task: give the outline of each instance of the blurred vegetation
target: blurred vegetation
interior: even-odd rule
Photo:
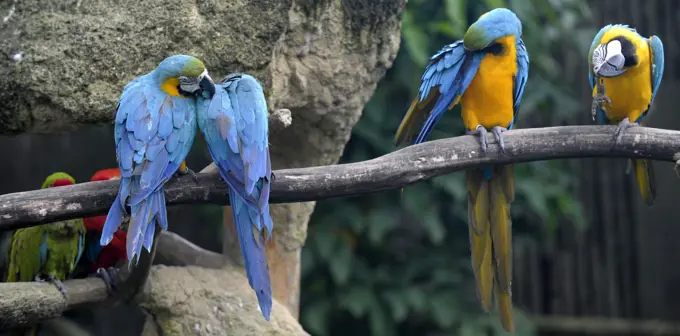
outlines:
[[[407,187],[403,193],[393,191],[367,196],[318,202],[310,223],[308,238],[303,252],[302,277],[301,320],[306,330],[315,336],[336,335],[464,335],[503,334],[494,312],[487,314],[482,311],[476,297],[469,257],[466,191],[462,172]],[[470,23],[490,8],[505,7],[513,9],[523,22],[523,37],[531,58],[530,77],[523,99],[517,128],[567,124],[579,113],[576,95],[562,77],[565,68],[563,63],[570,53],[583,58],[595,31],[583,24],[591,18],[585,0],[492,0],[476,1],[454,0],[411,0],[403,18],[402,45],[393,67],[379,85],[353,132],[340,162],[355,162],[373,158],[395,150],[391,140],[420,83],[420,76],[430,56],[444,45],[461,38]],[[574,196],[576,176],[563,160],[516,165],[516,197],[512,210],[515,242],[523,236],[529,239],[549,239],[557,223],[569,222],[582,226],[586,224],[581,205]],[[432,138],[456,136],[464,132],[458,109],[442,118]],[[517,335],[532,335],[534,330],[520,308],[516,307]]]

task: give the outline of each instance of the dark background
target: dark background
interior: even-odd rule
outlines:
[[[558,334],[558,322],[584,330],[609,328],[630,320],[649,319],[658,327],[680,319],[680,277],[678,179],[669,163],[655,162],[658,198],[652,208],[644,206],[631,176],[624,176],[625,159],[582,159],[539,162],[516,165],[517,196],[512,208],[515,252],[514,296],[516,307],[517,335]],[[312,335],[464,335],[501,334],[496,316],[480,312],[470,268],[464,180],[462,172],[407,187],[401,197],[398,190],[360,197],[319,201],[309,226],[309,235],[303,252],[301,322]],[[678,84],[678,25],[680,1],[604,0],[517,0],[513,1],[411,0],[403,20],[401,49],[393,67],[383,79],[353,132],[341,162],[356,162],[392,152],[392,137],[415,92],[428,57],[443,45],[461,37],[468,25],[489,8],[507,5],[524,21],[524,39],[531,57],[530,80],[524,95],[518,128],[590,123],[586,54],[595,33],[605,23],[626,23],[635,27],[644,36],[659,35],[665,44],[666,73],[653,112],[646,119],[649,126],[676,130],[680,125],[674,98]],[[0,194],[38,188],[47,175],[58,170],[70,173],[79,181],[87,181],[96,170],[116,166],[111,126],[105,125],[61,135],[25,135],[0,138],[0,153],[5,153],[0,168]],[[213,251],[221,250],[221,209],[217,206],[179,206],[169,208],[170,229]],[[460,135],[464,131],[457,108],[440,122],[434,138]],[[187,162],[197,171],[210,163],[206,148],[200,135]],[[191,226],[202,222],[200,231]],[[563,319],[570,316],[589,319]],[[590,335],[584,331],[571,335]]]

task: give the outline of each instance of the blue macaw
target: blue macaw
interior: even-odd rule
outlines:
[[[616,143],[619,143],[626,129],[639,125],[647,114],[655,98],[662,80],[664,68],[664,51],[662,42],[658,36],[651,36],[648,40],[626,25],[617,24],[604,26],[594,38],[589,53],[589,80],[593,94],[593,117],[600,124],[618,124],[615,134]],[[642,198],[647,205],[652,205],[656,194],[653,167],[649,160],[636,159],[632,161]]]
[[[512,128],[518,115],[520,103],[528,76],[529,58],[524,44],[521,38],[522,28],[521,22],[511,10],[499,7],[484,14],[468,28],[463,39],[448,45],[432,56],[423,75],[419,93],[402,121],[395,137],[395,144],[410,140],[418,126],[425,122],[413,144],[421,143],[426,140],[445,111],[450,110],[460,102],[462,109],[462,117],[468,134],[477,134],[480,139],[482,152],[487,153],[486,133],[489,128],[495,137],[502,153],[506,153],[502,132]],[[500,314],[501,325],[508,331],[514,330],[511,294],[512,261],[510,204],[514,198],[514,170],[512,165],[495,165],[468,170],[466,174],[468,193],[468,211],[472,264],[476,280],[478,295],[485,310],[489,309],[494,291]]]
[[[270,317],[272,298],[271,287],[265,245],[273,230],[273,224],[269,211],[269,196],[272,173],[268,143],[268,109],[262,87],[254,77],[246,74],[230,74],[218,85],[212,100],[206,99],[199,103],[198,114],[198,125],[205,137],[211,155],[222,177],[229,186],[229,193],[233,219],[237,230],[249,284],[256,293],[261,311],[267,321]]]
[[[126,85],[119,101],[115,119],[114,137],[119,168],[122,176],[117,196],[108,213],[99,243],[104,246],[109,244],[127,212],[126,206],[130,206],[131,214],[127,235],[126,250],[130,263],[141,253],[142,246],[150,252],[155,232],[155,222],[164,230],[167,230],[167,217],[163,186],[176,172],[187,173],[196,176],[186,165],[184,161],[194,141],[196,130],[196,96],[203,93],[212,94],[215,89],[214,84],[201,60],[188,55],[174,55],[165,59],[150,73],[136,78]]]

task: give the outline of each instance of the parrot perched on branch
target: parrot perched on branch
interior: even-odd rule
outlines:
[[[93,217],[88,217],[83,219],[86,230],[85,252],[81,260],[81,271],[87,272],[87,275],[96,274],[103,278],[107,285],[111,286],[116,272],[115,266],[119,261],[123,262],[127,260],[126,249],[126,233],[123,229],[119,229],[114,233],[112,241],[106,246],[101,246],[100,240],[106,217],[107,216],[97,216]],[[97,171],[93,176],[90,181],[104,181],[112,179],[120,179],[121,174],[119,168],[111,168]]]
[[[114,238],[114,233],[118,230],[129,207],[130,220],[127,232],[126,251],[128,260],[138,262],[142,247],[150,252],[155,234],[155,222],[163,231],[167,229],[167,216],[163,185],[177,172],[191,174],[196,180],[196,176],[186,165],[184,161],[193,144],[196,132],[196,97],[205,91],[210,97],[216,88],[202,61],[194,57],[185,55],[174,55],[165,59],[150,73],[136,78],[126,85],[119,101],[115,119],[114,134],[118,164],[122,175],[118,194],[108,213],[103,229],[100,242],[102,246],[108,245]]]
[[[655,98],[662,80],[664,68],[664,51],[662,42],[659,37],[653,35],[648,39],[638,34],[636,30],[625,25],[617,24],[604,26],[594,38],[589,53],[589,80],[593,94],[593,118],[600,124],[618,124],[615,133],[616,144],[619,143],[626,129],[639,125],[647,114]],[[632,161],[641,196],[647,205],[652,205],[656,194],[653,167],[650,160],[633,159]]]
[[[61,281],[70,277],[74,271],[84,249],[85,229],[82,219],[72,219],[20,229],[17,229],[12,235],[4,234],[4,238],[10,238],[0,244],[6,248],[2,264],[2,282],[50,281],[66,296],[66,291]],[[75,180],[67,174],[62,172],[57,172],[47,177],[41,188],[49,188],[75,184]]]
[[[256,293],[261,311],[267,321],[270,317],[272,298],[270,279],[265,247],[266,240],[270,238],[273,228],[273,223],[269,211],[269,196],[272,173],[268,143],[268,110],[262,87],[254,77],[246,74],[233,74],[228,76],[217,86],[213,98],[199,101],[198,114],[198,123],[208,145],[210,153],[222,177],[228,185],[233,219],[237,230],[249,284]]]
[[[479,135],[483,154],[487,151],[487,129],[490,129],[500,147],[500,152],[505,153],[503,132],[512,128],[518,116],[520,103],[528,76],[529,58],[521,37],[523,24],[510,9],[498,8],[484,14],[468,28],[463,39],[446,46],[432,56],[423,75],[418,97],[413,102],[397,131],[395,138],[396,145],[411,139],[420,123],[424,123],[413,143],[417,144],[426,140],[443,114],[460,103],[462,117],[468,134]],[[511,292],[512,265],[510,204],[514,198],[514,174],[512,165],[491,165],[468,170],[466,174],[468,193],[468,212],[472,265],[476,280],[478,296],[485,311],[490,308],[494,291],[498,306],[501,324],[506,331],[514,331]]]

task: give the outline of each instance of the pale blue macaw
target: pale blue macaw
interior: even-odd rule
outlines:
[[[273,224],[269,211],[269,196],[272,173],[268,144],[268,109],[262,87],[254,77],[246,74],[233,74],[228,76],[217,86],[212,100],[206,99],[199,103],[198,114],[198,124],[205,137],[211,155],[222,177],[229,186],[229,193],[233,219],[237,230],[249,284],[256,293],[261,311],[266,320],[270,318],[272,295],[265,245],[273,230]]]
[[[126,249],[128,260],[132,263],[141,252],[142,246],[150,252],[156,228],[154,224],[158,224],[162,230],[167,230],[167,217],[163,186],[176,172],[189,173],[195,178],[195,174],[187,168],[184,161],[194,141],[196,130],[196,96],[202,94],[212,95],[215,87],[202,61],[194,57],[185,55],[174,55],[165,59],[150,73],[136,78],[126,85],[119,101],[115,119],[114,136],[116,151],[121,178],[118,194],[108,213],[102,232],[100,242],[102,246],[109,244],[127,212],[126,206],[130,207],[130,220],[127,235]]]
[[[521,100],[528,77],[529,57],[522,39],[522,23],[510,9],[498,8],[484,14],[468,28],[463,39],[448,45],[432,56],[424,72],[418,95],[403,119],[395,137],[395,144],[407,141],[417,133],[414,143],[425,142],[444,113],[460,103],[462,118],[468,134],[479,135],[482,153],[487,151],[487,129],[491,130],[502,152],[506,152],[502,133],[512,128],[517,120]],[[468,211],[472,266],[476,278],[478,295],[484,309],[490,308],[494,292],[502,325],[506,331],[514,330],[511,294],[512,258],[510,204],[514,198],[514,170],[512,165],[490,165],[468,170],[466,174],[468,193]]]
[[[654,101],[662,80],[664,69],[664,48],[660,38],[653,35],[649,38],[643,37],[634,29],[626,25],[617,24],[604,26],[593,39],[589,53],[589,80],[594,97],[592,113],[598,124],[618,124],[615,134],[616,143],[619,143],[626,129],[641,124]],[[642,197],[646,204],[652,206],[656,193],[653,166],[649,160],[633,159],[632,164]]]

